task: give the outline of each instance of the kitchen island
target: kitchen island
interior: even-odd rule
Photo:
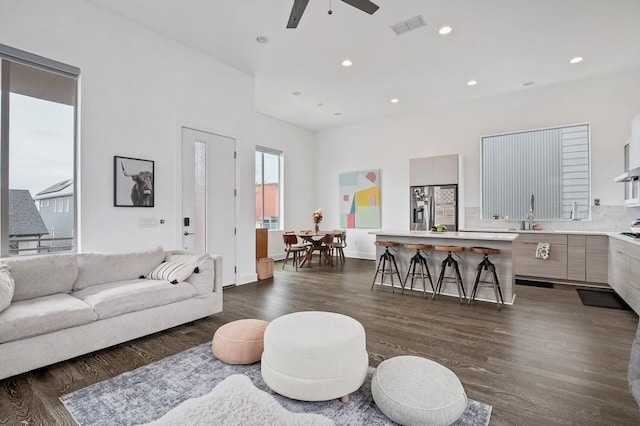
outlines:
[[[387,230],[369,232],[376,236],[376,241],[395,241],[401,245],[394,247],[396,260],[402,279],[406,276],[411,257],[415,254],[415,250],[403,248],[405,243],[415,244],[444,245],[457,245],[465,247],[465,251],[456,253],[460,271],[467,296],[470,294],[475,276],[477,266],[482,260],[483,256],[469,251],[470,247],[488,247],[501,250],[501,255],[491,255],[490,259],[495,265],[505,304],[513,304],[515,297],[514,287],[513,242],[519,235],[515,233],[447,232]],[[442,260],[447,256],[447,252],[439,252],[432,249],[426,251],[428,265],[435,285],[439,273]],[[496,302],[492,287],[480,287],[477,293],[476,300]],[[442,295],[458,297],[455,283],[449,282],[443,284]],[[423,292],[421,280],[417,279],[414,285],[413,291]],[[377,260],[384,253],[384,247],[379,247],[375,250]],[[482,276],[483,281],[489,279],[488,270]],[[431,287],[427,282],[427,292],[432,294]]]

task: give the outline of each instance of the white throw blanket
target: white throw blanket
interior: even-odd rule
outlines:
[[[270,395],[254,386],[250,378],[243,374],[235,374],[224,379],[209,393],[199,397],[186,400],[166,413],[160,418],[145,425],[162,426],[188,425],[247,426],[279,425],[286,426],[335,426],[334,421],[322,415],[305,413],[292,413],[285,409]]]
[[[550,248],[550,244],[548,243],[538,243],[537,245],[536,254],[536,258],[537,258],[545,260],[549,258]]]

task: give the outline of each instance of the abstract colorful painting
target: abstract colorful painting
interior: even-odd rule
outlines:
[[[380,205],[380,170],[366,170],[362,171],[341,173],[339,177],[340,203],[340,226],[343,228],[380,228],[381,224]]]

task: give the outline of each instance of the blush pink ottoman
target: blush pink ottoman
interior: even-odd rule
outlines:
[[[263,352],[264,344],[264,333],[269,322],[255,319],[244,319],[230,322],[218,328],[213,337],[212,344],[213,354],[219,359],[229,364],[250,364],[260,361]]]

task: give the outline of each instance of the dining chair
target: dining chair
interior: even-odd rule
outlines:
[[[285,245],[285,251],[286,255],[283,264],[283,270],[287,262],[290,254],[293,253],[293,261],[295,265],[296,271],[298,270],[299,262],[298,256],[300,252],[301,253],[306,252],[308,246],[303,244],[298,244],[298,240],[296,234],[289,234],[285,233],[283,236],[283,241]]]
[[[319,263],[320,267],[323,263],[333,265],[333,247],[334,233],[327,233],[319,240],[316,241],[318,242],[308,249],[312,251],[309,256],[310,262],[313,257],[313,252],[318,251],[319,255]]]
[[[321,251],[322,258],[324,259],[325,264],[330,264],[328,265],[334,266],[333,256],[334,250],[334,245],[335,233],[326,233],[322,240]]]
[[[346,238],[346,230],[335,230],[334,233],[335,239],[334,237],[333,246],[335,257],[337,262],[344,264],[345,262],[344,247],[345,249],[347,245]]]

